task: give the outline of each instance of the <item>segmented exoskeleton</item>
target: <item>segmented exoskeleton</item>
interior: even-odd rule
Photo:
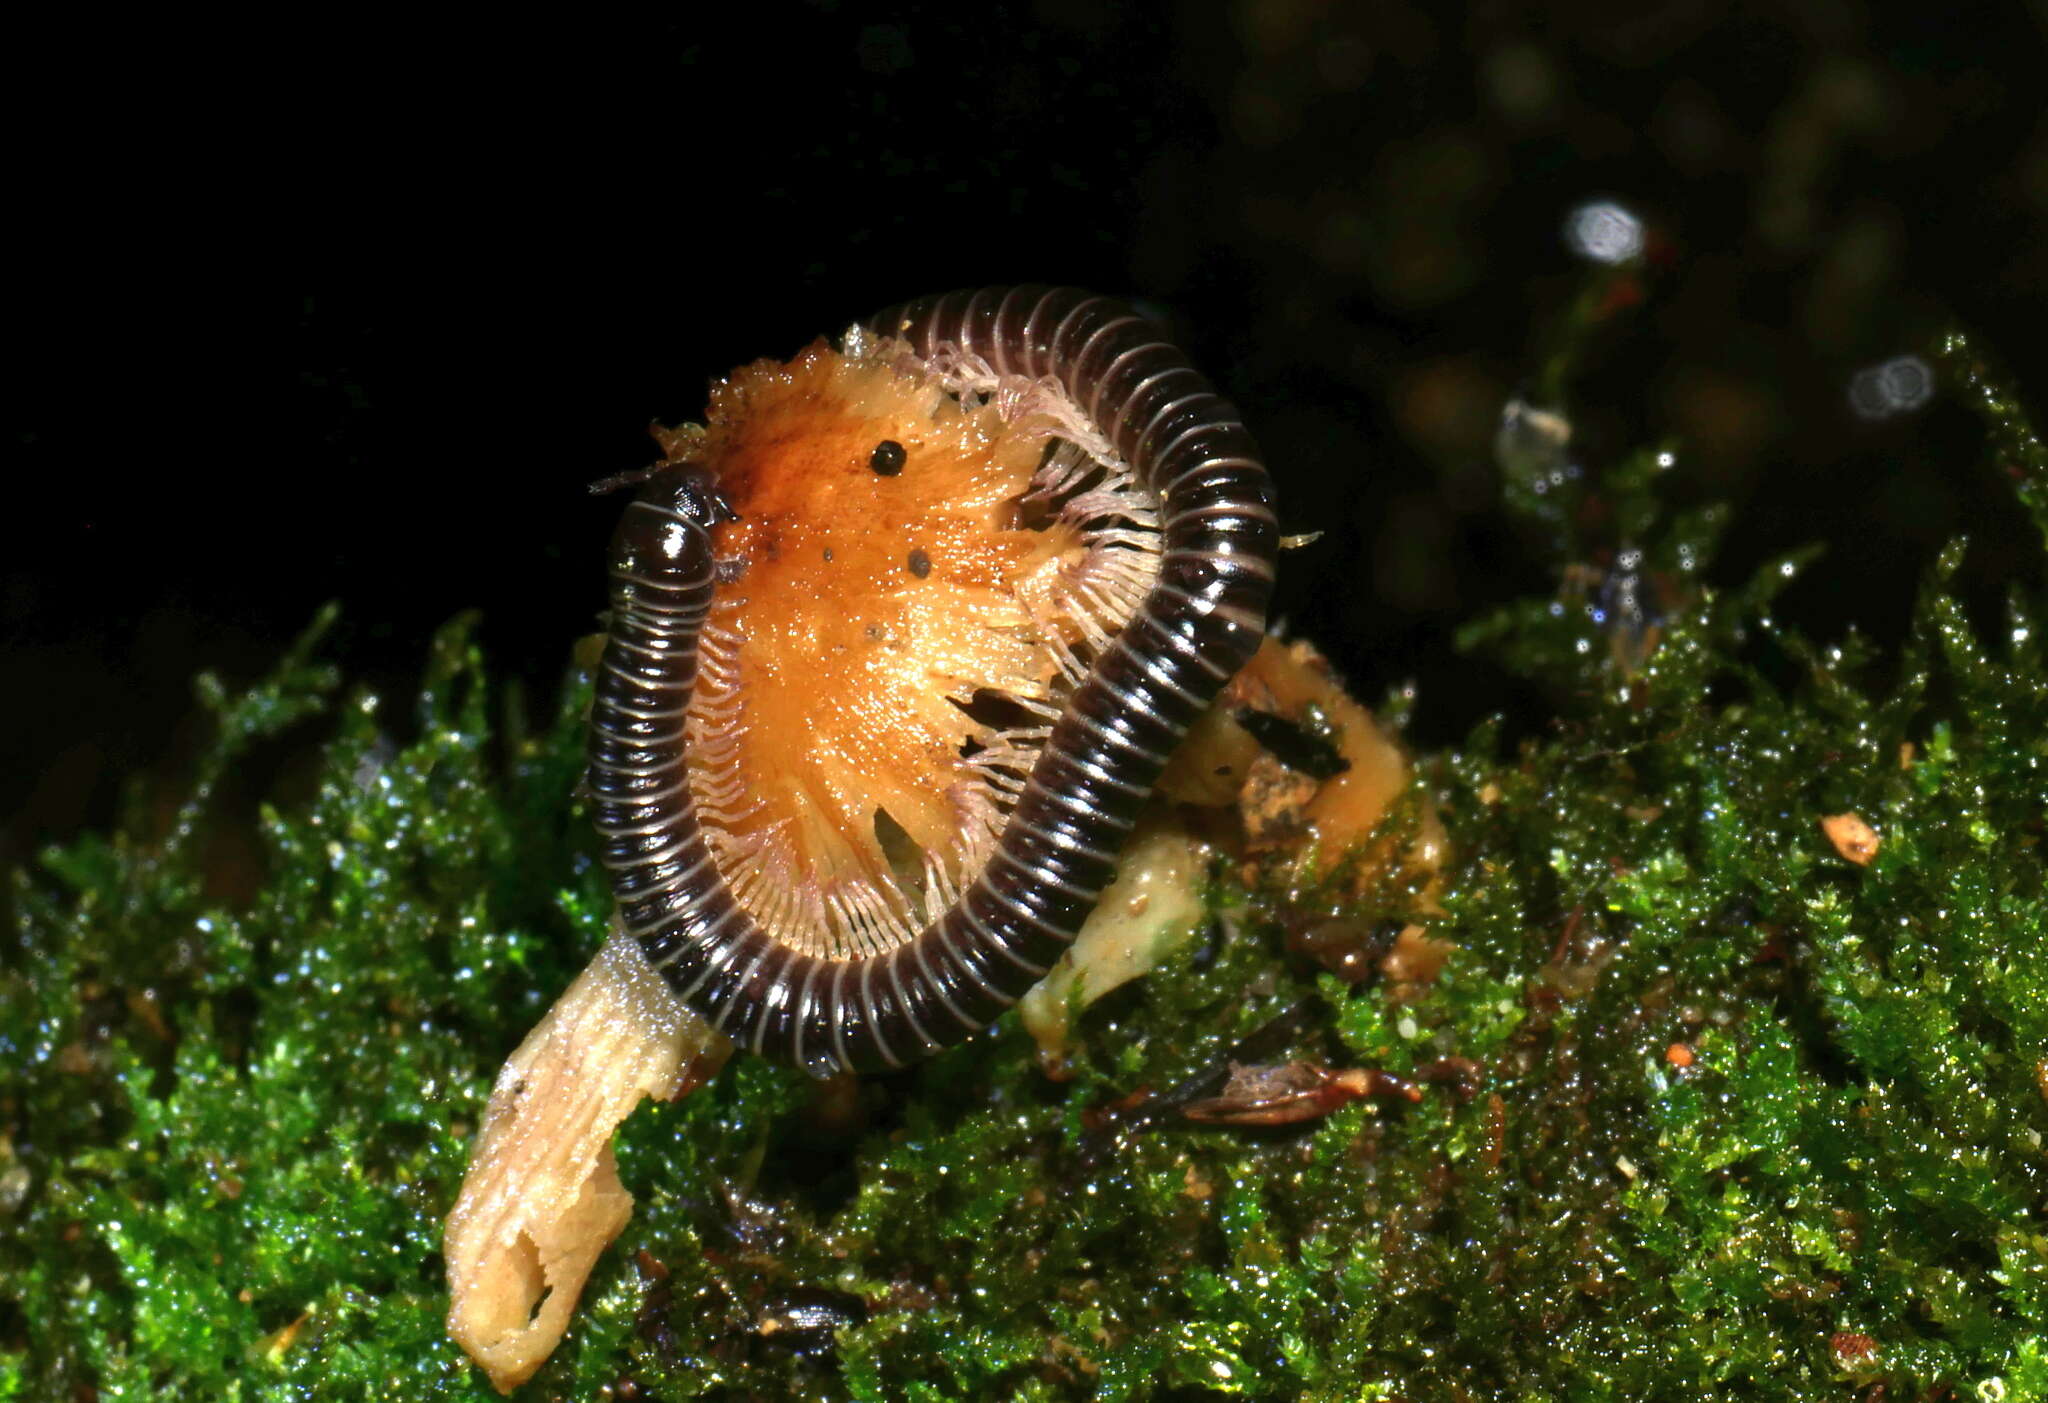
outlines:
[[[655,472],[625,514],[612,549],[612,620],[592,713],[590,786],[624,925],[684,1000],[742,1046],[819,1073],[905,1066],[985,1027],[1044,974],[1072,940],[1114,874],[1116,857],[1175,744],[1262,640],[1278,542],[1272,485],[1240,417],[1153,324],[1122,302],[1069,289],[1019,288],[959,292],[913,302],[869,320],[866,334],[899,341],[921,359],[943,352],[978,357],[1000,375],[1055,379],[1159,501],[1163,551],[1155,583],[1120,633],[1091,659],[1009,811],[989,860],[946,911],[911,940],[877,955],[833,960],[789,947],[766,934],[729,892],[700,826],[687,781],[686,711],[697,676],[698,639],[717,584],[710,532],[727,510],[709,476],[684,465]]]

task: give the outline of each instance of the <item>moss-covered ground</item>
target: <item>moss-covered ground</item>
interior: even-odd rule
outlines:
[[[618,1150],[640,1212],[594,1276],[579,1322],[527,1395],[564,1398],[1145,1399],[2048,1399],[2048,889],[2048,689],[2039,562],[1998,621],[1970,618],[1944,585],[1963,546],[1933,563],[1902,651],[1800,637],[1770,612],[1801,561],[1775,563],[1739,589],[1705,584],[1720,517],[1662,511],[1656,452],[1580,481],[1536,453],[1513,455],[1508,505],[1552,541],[1561,587],[1468,631],[1556,698],[1555,723],[1512,745],[1490,726],[1422,767],[1457,853],[1431,929],[1458,947],[1426,989],[1341,982],[1287,936],[1330,915],[1331,891],[1216,875],[1214,927],[1166,967],[1087,1013],[1071,1081],[1049,1082],[1015,1021],[918,1069],[822,1102],[804,1077],[740,1057],[709,1090],[630,1119]],[[0,1399],[425,1399],[493,1396],[445,1335],[439,1234],[492,1073],[602,939],[609,901],[574,794],[587,677],[574,673],[552,725],[519,724],[460,625],[440,638],[411,717],[346,690],[311,638],[246,695],[204,687],[219,733],[182,809],[52,851],[13,882],[14,926],[0,946]],[[1176,1103],[1215,1092],[1229,1060],[1462,1071],[1423,1096],[1265,1129],[1189,1122]],[[232,897],[208,871],[222,824],[217,782],[257,750],[324,744],[315,793],[261,812],[261,891]],[[1983,413],[1989,470],[2006,473],[2048,543],[2048,454],[1967,344],[1941,349],[1950,389]],[[1854,812],[1881,835],[1868,866],[1841,857],[1820,822]],[[1342,914],[1360,931],[1404,914],[1398,890]]]

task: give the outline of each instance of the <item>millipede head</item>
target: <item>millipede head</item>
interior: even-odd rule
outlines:
[[[637,500],[683,515],[707,530],[724,522],[738,520],[739,515],[725,495],[719,491],[714,477],[709,471],[694,465],[679,465],[664,468],[650,477]]]
[[[612,541],[611,568],[630,577],[661,579],[692,573],[709,561],[708,533],[718,525],[738,517],[709,472],[693,465],[659,469],[648,477],[622,517]]]

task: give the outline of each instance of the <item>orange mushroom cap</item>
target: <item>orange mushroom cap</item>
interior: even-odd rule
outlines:
[[[701,675],[690,702],[690,783],[717,862],[739,901],[776,937],[828,958],[874,953],[908,940],[978,872],[1000,828],[1004,810],[1082,664],[1076,656],[1122,626],[1149,588],[1159,559],[1154,503],[1053,383],[1002,379],[972,360],[921,362],[895,343],[850,335],[844,352],[819,341],[786,364],[764,361],[737,371],[713,389],[705,428],[661,432],[669,456],[709,470],[739,517],[716,530],[723,578],[700,642]]]

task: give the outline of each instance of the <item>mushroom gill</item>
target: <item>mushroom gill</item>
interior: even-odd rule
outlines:
[[[1160,547],[1155,501],[1056,383],[998,376],[981,360],[951,352],[920,360],[899,343],[852,331],[839,350],[820,340],[788,363],[756,362],[713,387],[705,426],[657,431],[668,459],[707,468],[739,516],[715,534],[721,584],[700,641],[700,676],[689,706],[689,782],[718,867],[739,901],[773,937],[826,959],[873,955],[909,940],[980,872],[1015,794],[1090,657],[1134,613],[1157,573]]]

